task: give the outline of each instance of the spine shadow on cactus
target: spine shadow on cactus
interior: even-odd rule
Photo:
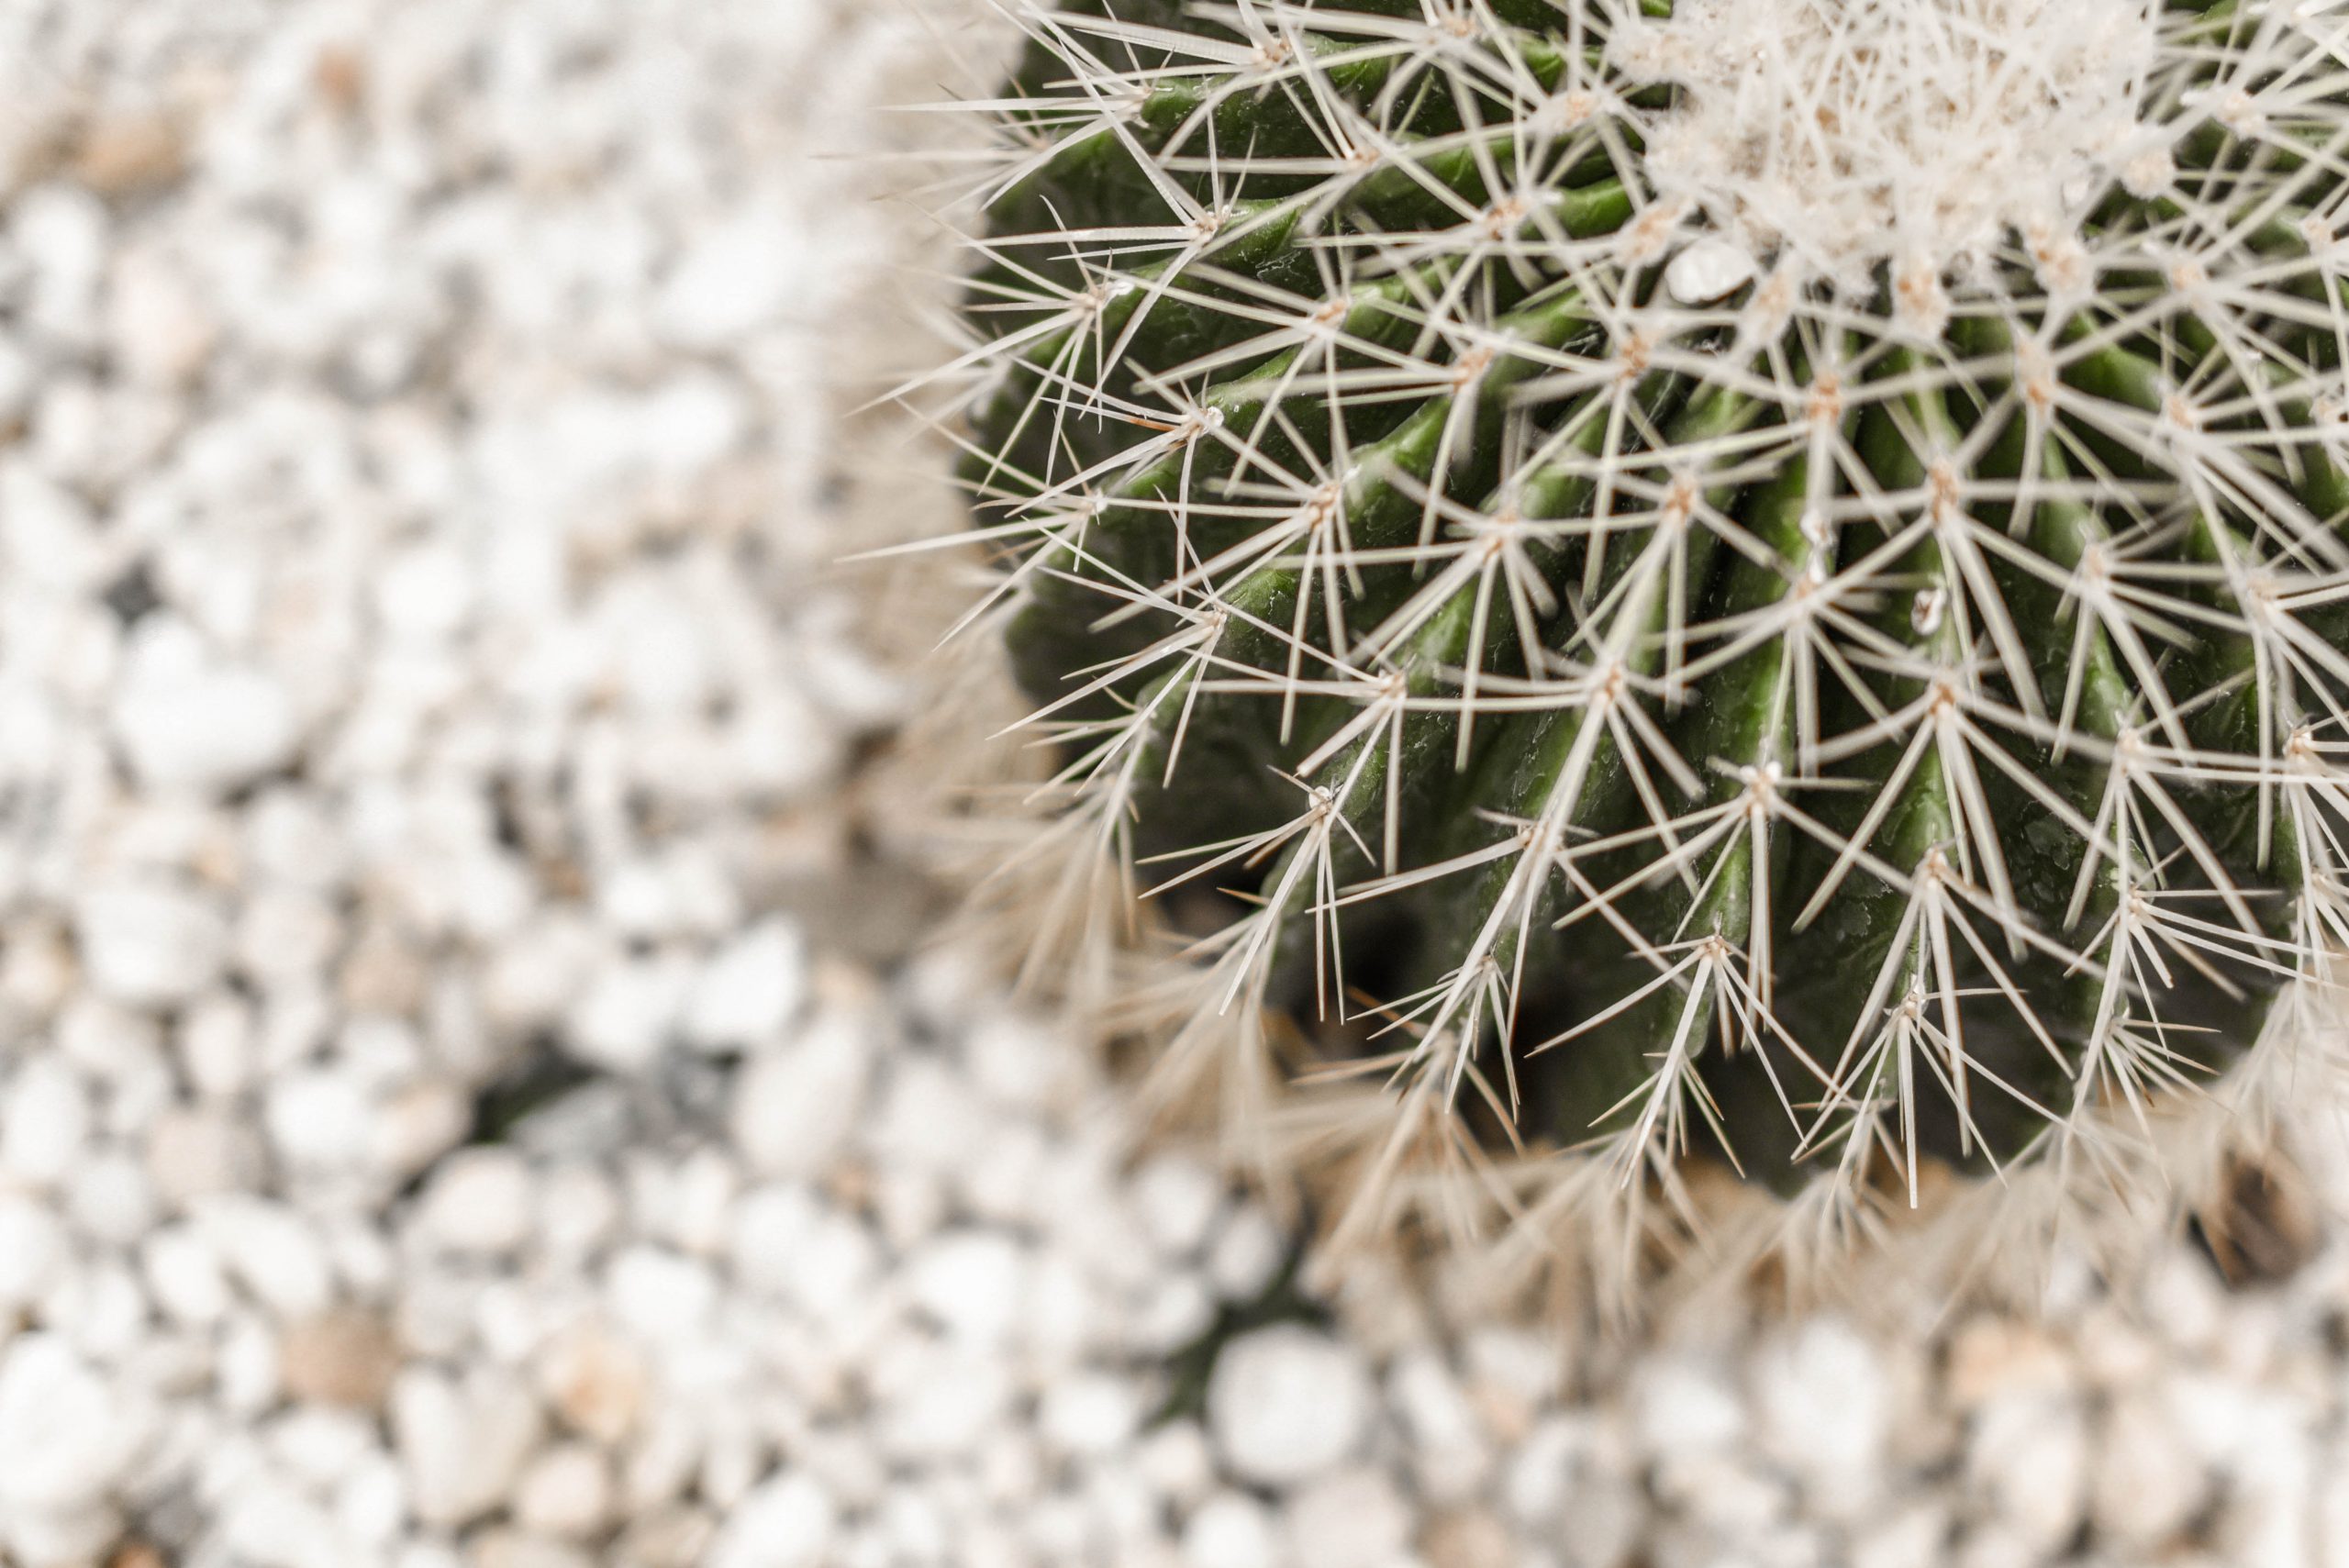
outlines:
[[[2150,63],[2124,86],[2136,135],[2081,144],[2113,165],[2054,221],[2008,214],[1961,256],[1813,256],[1675,171],[1687,81],[1624,68],[1622,38],[1659,36],[1687,57],[1713,9],[1606,4],[1186,6],[1095,1],[1033,13],[969,300],[975,370],[963,473],[1003,574],[1007,646],[1063,765],[1049,794],[1163,885],[1225,889],[1263,998],[1304,1021],[1322,1048],[1428,1078],[1485,1134],[1592,1149],[1636,1184],[1706,1151],[1784,1193],[1829,1170],[1842,1195],[1918,1195],[1922,1161],[1986,1172],[2051,1151],[2111,1162],[2130,1122],[2242,1059],[2280,985],[2318,973],[2339,935],[2340,693],[2349,685],[2349,490],[2332,445],[2347,313],[2332,253],[2349,94],[2318,41],[2254,6],[2102,4],[2099,17],[2142,19]],[[1803,112],[1876,106],[1910,39],[1879,17],[1865,52],[1800,34],[1782,89]],[[1732,241],[1728,288],[1685,284],[1704,245]],[[1887,184],[1946,195],[1922,154]],[[2004,92],[1993,38],[1978,80]]]

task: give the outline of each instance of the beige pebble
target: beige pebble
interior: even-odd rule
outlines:
[[[571,1428],[607,1444],[618,1442],[634,1428],[648,1394],[646,1373],[640,1357],[628,1343],[600,1325],[586,1322],[564,1332],[550,1346],[540,1364],[541,1385],[553,1409]]]
[[[320,96],[336,113],[351,114],[362,106],[366,94],[367,77],[364,61],[355,51],[343,48],[322,49],[313,68],[313,81]]]
[[[424,999],[427,977],[422,962],[404,941],[381,926],[369,929],[346,955],[339,973],[340,997],[345,1008],[353,1012],[404,1016],[417,1012]]]
[[[287,1391],[295,1399],[363,1408],[379,1407],[400,1363],[397,1343],[388,1327],[376,1315],[357,1309],[336,1309],[297,1324],[285,1334],[281,1350],[281,1371]]]
[[[185,141],[179,129],[166,115],[139,114],[100,120],[84,130],[74,154],[72,170],[79,182],[102,196],[116,197],[139,194],[165,186],[177,180],[185,169]]]
[[[1481,1509],[1464,1509],[1441,1514],[1423,1529],[1419,1550],[1431,1568],[1508,1568],[1516,1560],[1516,1548],[1508,1530],[1494,1515]]]
[[[2060,1390],[2070,1384],[2074,1372],[2061,1347],[2043,1330],[2017,1320],[1983,1315],[1962,1326],[1950,1343],[1946,1375],[1946,1395],[1953,1406],[1968,1410],[1995,1396],[2032,1390]]]

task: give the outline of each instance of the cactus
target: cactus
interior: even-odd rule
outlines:
[[[1782,1198],[1783,1234],[1842,1239],[1927,1199],[1935,1173],[2158,1184],[2165,1117],[2317,1086],[2319,1000],[2342,935],[2343,693],[2349,688],[2349,11],[2277,0],[1085,0],[1019,12],[1028,51],[1002,97],[967,307],[961,467],[996,572],[987,603],[1054,769],[1036,795],[1056,858],[1038,919],[1052,962],[1125,900],[1187,898],[1198,1006],[1163,1043],[1162,1073],[1243,1081],[1279,1066],[1350,1082],[1373,1109],[1292,1127],[1286,1144],[1347,1164],[1358,1210],[1390,1217],[1431,1192],[1537,1226],[1605,1208],[1687,1209],[1698,1165]]]

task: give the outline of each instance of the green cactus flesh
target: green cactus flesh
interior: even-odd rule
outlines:
[[[2333,444],[2348,326],[2334,245],[2349,129],[2340,58],[2292,6],[2103,3],[2096,16],[2142,62],[2035,61],[2061,0],[1918,0],[1905,23],[1864,0],[1754,0],[1812,41],[1724,77],[1703,61],[1724,9],[1565,0],[1220,5],[1099,0],[1032,16],[966,315],[977,343],[963,475],[1004,573],[1009,655],[1060,755],[1059,810],[1096,814],[1141,879],[1224,890],[1241,930],[1219,951],[1327,1049],[1393,1056],[1395,1073],[1432,1075],[1468,1120],[1651,1164],[1708,1149],[1781,1190],[1819,1168],[1913,1187],[1917,1156],[2000,1165],[2206,1084],[2251,1048],[2277,988],[2320,967],[2337,929],[2340,691],[2349,683],[2349,487]],[[1707,150],[1706,95],[1728,92],[1757,147]],[[1960,85],[1924,101],[1897,51],[1955,53]],[[1998,183],[2007,137],[2031,177]],[[1845,136],[1798,157],[1776,139]]]

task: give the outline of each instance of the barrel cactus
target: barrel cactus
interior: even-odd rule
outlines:
[[[1509,1236],[1606,1233],[1635,1262],[1661,1217],[1694,1214],[1701,1169],[1770,1196],[1776,1240],[1844,1239],[1955,1188],[2062,1221],[2013,1194],[2159,1191],[2172,1119],[2201,1105],[2249,1137],[2262,1106],[2325,1086],[2331,954],[2343,936],[2343,694],[2349,689],[2349,8],[2303,0],[1077,0],[1019,9],[1027,52],[998,100],[965,312],[961,467],[996,573],[986,605],[1051,762],[1023,899],[1051,964],[1132,898],[1182,908],[1193,1002],[1156,1040],[1161,1083],[1221,1086],[1235,1136],[1338,1172],[1356,1225],[1453,1208]],[[1335,1081],[1345,1096],[1248,1105],[1273,1075]]]

